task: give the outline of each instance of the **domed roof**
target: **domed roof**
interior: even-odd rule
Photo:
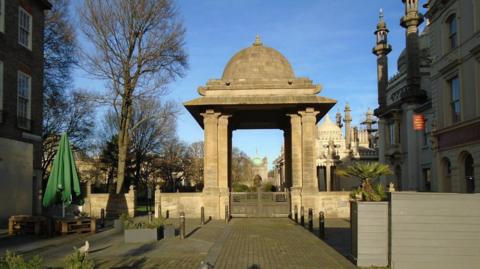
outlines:
[[[224,80],[269,80],[284,79],[294,79],[295,77],[292,67],[286,58],[279,52],[273,48],[265,47],[258,36],[252,46],[244,49],[235,54],[229,61],[224,70],[222,78]]]
[[[342,137],[342,132],[341,128],[334,123],[330,118],[328,114],[327,114],[324,119],[322,123],[318,126],[317,130],[318,138],[327,140],[334,139],[341,139]]]
[[[263,160],[259,157],[254,157],[252,160],[253,164],[256,166],[261,166],[263,164]]]

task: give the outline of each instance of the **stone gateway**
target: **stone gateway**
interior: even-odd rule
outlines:
[[[317,95],[321,90],[321,86],[313,84],[309,78],[296,78],[289,61],[276,50],[263,45],[258,35],[252,46],[244,49],[233,56],[226,66],[222,78],[210,80],[203,86],[198,88],[200,97],[183,104],[204,130],[204,188],[201,199],[206,214],[215,218],[224,218],[225,207],[230,205],[229,193],[231,186],[231,169],[232,131],[239,129],[279,129],[284,131],[286,164],[286,187],[290,190],[292,207],[313,208],[315,213],[319,211],[317,197],[319,192],[316,171],[316,123],[336,104],[335,100]]]

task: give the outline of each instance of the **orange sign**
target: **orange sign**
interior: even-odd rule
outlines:
[[[413,124],[414,130],[419,131],[421,131],[425,129],[425,119],[423,114],[414,114],[413,117]]]

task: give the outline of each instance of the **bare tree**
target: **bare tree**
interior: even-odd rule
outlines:
[[[234,147],[232,150],[232,183],[248,184],[252,182],[253,176],[253,164],[251,160],[247,154],[237,148]]]
[[[119,116],[118,147],[119,147],[118,164],[117,193],[121,192],[125,176],[125,165],[132,132],[138,125],[132,125],[132,119],[134,111],[134,101],[140,99],[151,99],[157,97],[164,90],[167,83],[182,75],[187,65],[187,56],[184,50],[184,38],[185,30],[182,24],[177,18],[177,11],[171,0],[84,0],[84,4],[79,11],[82,30],[94,49],[85,50],[83,56],[85,69],[95,77],[106,80],[111,90],[108,100]]]
[[[71,74],[75,64],[77,63],[75,45],[76,47],[75,36],[71,20],[68,14],[69,0],[54,0],[52,10],[47,11],[45,15],[44,40],[44,76],[43,99],[43,113],[42,136],[43,145],[42,166],[43,173],[42,177],[45,181],[48,177],[48,170],[52,162],[57,149],[60,136],[63,133],[67,133],[74,147],[78,149],[84,149],[88,144],[88,138],[92,133],[93,125],[93,110],[83,92],[77,91],[71,91],[71,87],[72,79]]]
[[[132,125],[138,126],[131,131],[131,141],[127,152],[125,182],[131,184],[145,183],[145,179],[146,175],[155,175],[155,167],[154,163],[159,152],[161,152],[167,143],[176,137],[176,120],[179,110],[176,103],[169,101],[163,103],[154,99],[148,100],[139,99],[135,101],[132,119]],[[109,167],[118,163],[118,140],[116,136],[118,132],[120,120],[113,110],[106,113],[105,118],[104,129],[102,133],[102,154],[105,166],[108,170],[109,180],[113,182],[112,176],[117,175],[117,167]]]
[[[184,162],[186,163],[185,168],[185,175],[190,181],[195,183],[196,191],[203,183],[203,171],[204,145],[203,141],[198,141],[200,142],[195,142],[191,144],[188,148],[186,153],[186,157]]]

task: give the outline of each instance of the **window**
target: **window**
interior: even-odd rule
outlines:
[[[449,37],[448,35],[450,49],[453,49],[457,47],[457,19],[455,14],[453,14],[447,19],[448,29]]]
[[[32,43],[32,18],[30,14],[22,8],[20,6],[19,11],[19,31],[18,35],[19,41],[18,39],[19,44],[29,49],[31,49]]]
[[[17,104],[17,117],[18,127],[29,130],[30,128],[30,116],[31,110],[30,106],[31,92],[31,77],[25,73],[18,71],[18,84],[17,91],[18,89]]]
[[[450,105],[452,123],[456,123],[456,122],[460,121],[461,106],[460,99],[460,85],[459,81],[458,76],[455,76],[455,77],[449,80],[450,96],[451,96]]]
[[[0,32],[4,32],[5,30],[4,23],[5,25],[5,0],[0,0]]]

